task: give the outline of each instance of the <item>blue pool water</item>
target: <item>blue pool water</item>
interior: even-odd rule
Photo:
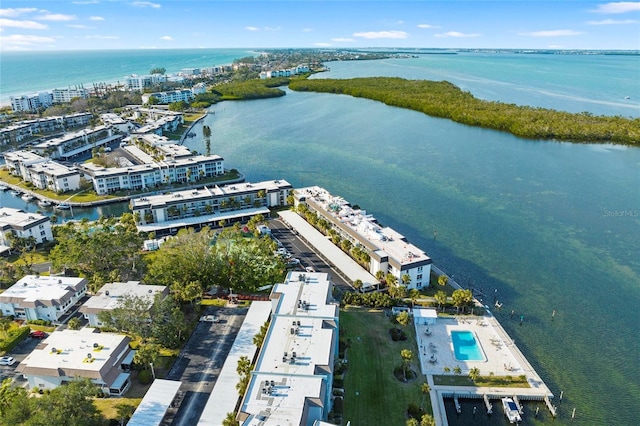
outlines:
[[[451,336],[454,348],[454,355],[456,360],[461,361],[482,361],[485,359],[481,349],[475,338],[474,334],[470,331],[452,331]]]

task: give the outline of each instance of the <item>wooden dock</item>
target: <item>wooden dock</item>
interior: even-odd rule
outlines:
[[[459,415],[461,412],[461,406],[458,399],[458,397],[454,392],[453,397],[456,411]]]
[[[487,412],[488,415],[492,414],[492,404],[491,404],[488,396],[486,395],[488,394],[483,394],[483,398]]]
[[[518,396],[514,394],[512,398],[518,409],[519,414],[523,415],[523,408],[519,401]]]
[[[546,404],[552,416],[555,418],[557,414],[557,407],[554,405],[552,403],[548,395],[544,397],[544,401]]]

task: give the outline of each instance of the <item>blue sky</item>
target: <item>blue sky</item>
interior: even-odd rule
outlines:
[[[374,47],[495,48],[629,49],[640,50],[640,2],[596,2],[565,0],[527,1],[346,1],[248,1],[184,0],[123,1],[119,0],[31,1],[3,0],[0,4],[0,50],[55,50],[173,48],[255,48],[302,47],[357,48]]]

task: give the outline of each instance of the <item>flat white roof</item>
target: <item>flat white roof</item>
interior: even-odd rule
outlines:
[[[49,175],[54,176],[62,176],[74,174],[80,174],[76,170],[53,161],[47,161],[45,162],[38,163],[30,166],[30,170],[37,172],[42,172]]]
[[[124,340],[129,340],[128,336],[112,333],[93,333],[94,329],[88,328],[78,330],[67,329],[60,331],[54,331],[35,348],[20,364],[22,370],[25,370],[25,374],[32,374],[41,375],[36,372],[32,373],[28,369],[39,370],[43,373],[47,371],[52,373],[47,375],[60,376],[58,369],[64,372],[81,370],[88,373],[91,378],[101,378],[101,371],[106,365],[110,370],[114,365],[107,365],[108,361],[118,360],[121,354],[114,353],[117,349],[123,354],[129,350],[127,346],[122,346]],[[94,347],[94,343],[98,344],[99,349]],[[53,352],[54,349],[61,352]]]
[[[155,379],[131,418],[127,423],[128,426],[156,426],[160,425],[171,403],[175,397],[182,383],[178,381],[159,379]]]
[[[331,283],[326,273],[312,273],[306,272],[292,271],[287,274],[285,283],[277,284],[272,288],[272,297],[277,293],[281,294],[276,309],[276,315],[294,316],[300,319],[304,317],[331,318],[338,318],[338,306],[334,304],[330,304],[331,290]]]
[[[89,129],[85,129],[75,132],[67,133],[60,137],[51,139],[40,143],[34,147],[40,149],[45,149],[49,147],[56,147],[64,144],[70,141],[86,136],[101,132],[101,131],[108,130],[108,126],[103,125],[93,128]]]
[[[28,151],[18,150],[20,151],[7,152],[3,153],[4,157],[7,161],[16,162],[16,161],[23,162],[42,161],[46,161],[45,158],[35,153]]]
[[[26,229],[40,222],[49,222],[48,217],[37,213],[26,212],[22,210],[8,207],[0,207],[0,229],[7,225],[15,228]]]
[[[257,348],[253,343],[253,337],[258,334],[262,325],[268,320],[272,305],[269,301],[254,301],[252,303],[225,362],[211,394],[198,422],[198,426],[218,426],[222,424],[227,414],[235,410],[239,397],[235,387],[238,381],[238,375],[236,370],[238,361],[243,354],[252,360]]]
[[[253,375],[241,411],[252,414],[242,425],[263,426],[274,425],[305,425],[303,415],[307,399],[313,399],[315,405],[322,406],[323,396],[323,379],[319,376],[290,376],[257,372]],[[274,382],[274,386],[270,386],[271,393],[264,393],[266,379]],[[312,418],[322,417],[318,414],[310,413]]]
[[[75,293],[86,285],[86,279],[77,277],[61,277],[43,276],[27,275],[21,279],[8,289],[0,294],[0,302],[7,303],[17,303],[23,305],[28,304],[33,305],[37,302],[41,303],[47,306],[61,305],[63,300],[68,300]]]
[[[333,196],[324,188],[314,186],[295,190],[300,197],[305,197],[307,202],[311,201],[313,207],[323,210],[324,214],[332,217],[358,235],[363,240],[375,246],[382,255],[387,254],[401,265],[430,260],[426,253],[421,249],[407,241],[405,237],[391,228],[380,226],[372,215],[367,214],[365,210],[351,208],[350,204],[340,196]]]
[[[414,318],[437,318],[437,312],[435,309],[431,308],[413,308],[412,315],[413,313]]]
[[[111,310],[118,306],[121,298],[125,295],[135,296],[148,298],[149,306],[153,303],[154,298],[156,294],[164,292],[167,288],[166,286],[140,284],[139,281],[129,281],[125,283],[119,282],[105,284],[97,293],[86,301],[81,308],[81,312],[92,310]]]

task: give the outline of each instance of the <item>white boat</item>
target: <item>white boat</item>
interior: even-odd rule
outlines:
[[[3,185],[0,184],[0,191],[5,191],[9,189],[7,186]]]
[[[26,193],[20,197],[25,201],[31,201],[35,199],[35,197],[33,195]]]
[[[513,424],[518,423],[522,421],[517,405],[512,398],[506,397],[502,399],[502,403],[504,411],[509,423]]]
[[[15,190],[11,190],[10,193],[15,196],[19,196],[23,193],[22,192]]]
[[[54,208],[61,210],[68,210],[72,207],[68,204],[62,203],[60,204],[59,204]]]
[[[41,200],[37,202],[40,207],[48,207],[52,206],[52,203],[50,201],[46,200]]]

